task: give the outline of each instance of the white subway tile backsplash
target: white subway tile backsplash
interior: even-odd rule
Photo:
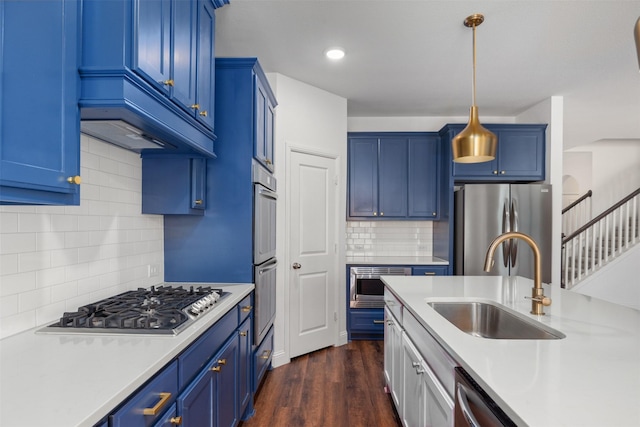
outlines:
[[[353,221],[346,224],[346,256],[432,256],[432,244],[433,230],[431,221]]]
[[[80,206],[0,206],[0,338],[40,325],[55,321],[65,311],[75,311],[79,306],[141,286],[150,286],[163,281],[163,217],[158,215],[141,215],[141,188],[142,164],[139,155],[82,134],[81,141],[81,172],[83,180]],[[148,264],[160,266],[160,275],[147,278]]]

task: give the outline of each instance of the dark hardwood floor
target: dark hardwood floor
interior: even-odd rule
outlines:
[[[331,347],[295,358],[288,364],[274,369],[268,373],[256,396],[254,417],[240,424],[242,427],[282,426],[343,427],[398,427],[400,423],[390,396],[384,390],[383,357],[383,341],[352,341],[346,345],[338,347]]]

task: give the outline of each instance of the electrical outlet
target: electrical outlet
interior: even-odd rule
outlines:
[[[149,264],[148,267],[148,277],[153,277],[158,276],[159,272],[159,268],[157,264]]]

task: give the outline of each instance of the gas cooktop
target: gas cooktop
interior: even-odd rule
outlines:
[[[91,333],[176,335],[201,316],[216,308],[220,300],[230,293],[207,286],[188,285],[178,286],[160,285],[125,292],[79,308],[74,312],[65,312],[59,321],[36,331],[43,333]]]

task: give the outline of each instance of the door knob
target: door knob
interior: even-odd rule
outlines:
[[[301,268],[301,264],[300,264],[296,262],[297,263],[293,263],[292,267],[294,268],[292,269],[299,269]]]

